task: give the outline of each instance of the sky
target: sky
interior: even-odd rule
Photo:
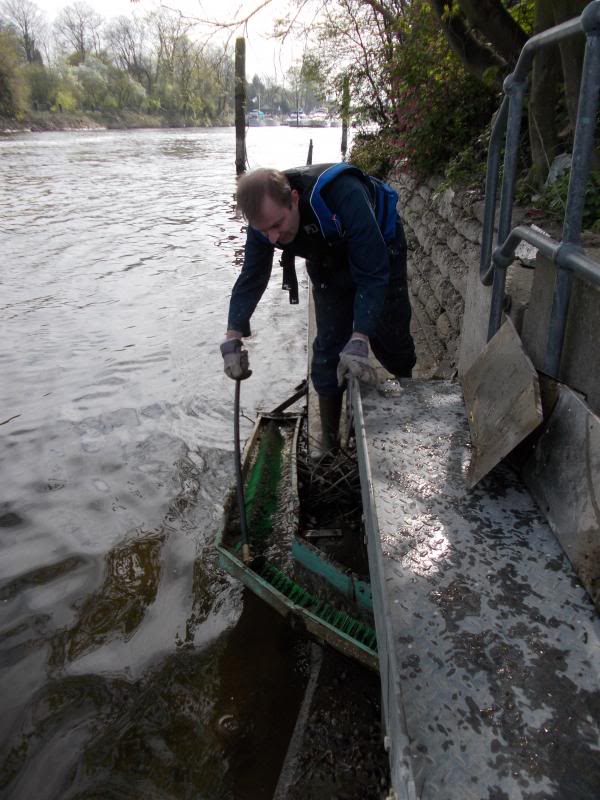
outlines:
[[[260,11],[249,23],[245,34],[238,30],[233,36],[246,35],[246,79],[251,80],[254,74],[281,78],[293,63],[301,59],[303,50],[302,42],[287,40],[284,45],[269,39],[275,17],[282,12],[283,5],[280,0],[273,1]],[[170,9],[179,10],[187,16],[226,22],[245,16],[253,9],[260,6],[264,0],[165,0],[140,0],[134,3],[129,0],[83,0],[106,19],[122,15],[143,14],[162,5]],[[46,13],[50,23],[64,6],[68,5],[73,0],[34,0],[35,4]]]

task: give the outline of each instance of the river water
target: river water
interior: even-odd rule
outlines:
[[[232,432],[233,383],[223,375],[218,346],[225,329],[228,296],[242,258],[243,226],[234,209],[234,129],[110,131],[10,135],[0,139],[0,779],[2,797],[29,800],[57,798],[270,798],[305,684],[302,648],[272,615],[219,570],[212,547],[226,491],[233,479]],[[243,433],[248,434],[256,408],[273,406],[290,394],[306,373],[306,281],[300,273],[300,306],[290,306],[276,269],[253,323],[250,353],[254,376],[242,385]],[[249,129],[249,165],[284,167],[305,163],[310,137],[314,140],[314,161],[338,161],[341,130],[279,128]]]

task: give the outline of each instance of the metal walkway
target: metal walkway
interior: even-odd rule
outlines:
[[[502,465],[470,492],[463,480],[469,456],[469,434],[460,385],[444,382],[407,382],[400,390],[386,395],[372,389],[354,393],[353,402],[379,648],[384,709],[393,785],[397,797],[430,800],[547,800],[597,800],[600,796],[600,626],[597,613],[558,543],[534,503],[512,472]]]

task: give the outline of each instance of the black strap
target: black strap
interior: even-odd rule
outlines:
[[[299,304],[298,284],[295,266],[295,258],[293,254],[284,250],[281,257],[281,265],[283,270],[282,289],[289,291],[289,300],[290,304]]]

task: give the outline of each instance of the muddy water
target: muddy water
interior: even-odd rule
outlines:
[[[217,346],[224,332],[228,294],[240,266],[243,227],[234,210],[234,134],[232,129],[13,135],[0,140],[0,793],[6,798],[270,798],[304,684],[303,652],[272,615],[218,569],[212,547],[226,487],[232,482],[232,383],[222,375]],[[254,376],[243,384],[244,434],[257,407],[277,404],[304,377],[306,353],[306,280],[300,277],[300,306],[290,306],[276,273],[255,317],[251,354]],[[305,162],[309,138],[314,139],[315,161],[338,160],[340,130],[250,129],[249,164],[284,167]]]

